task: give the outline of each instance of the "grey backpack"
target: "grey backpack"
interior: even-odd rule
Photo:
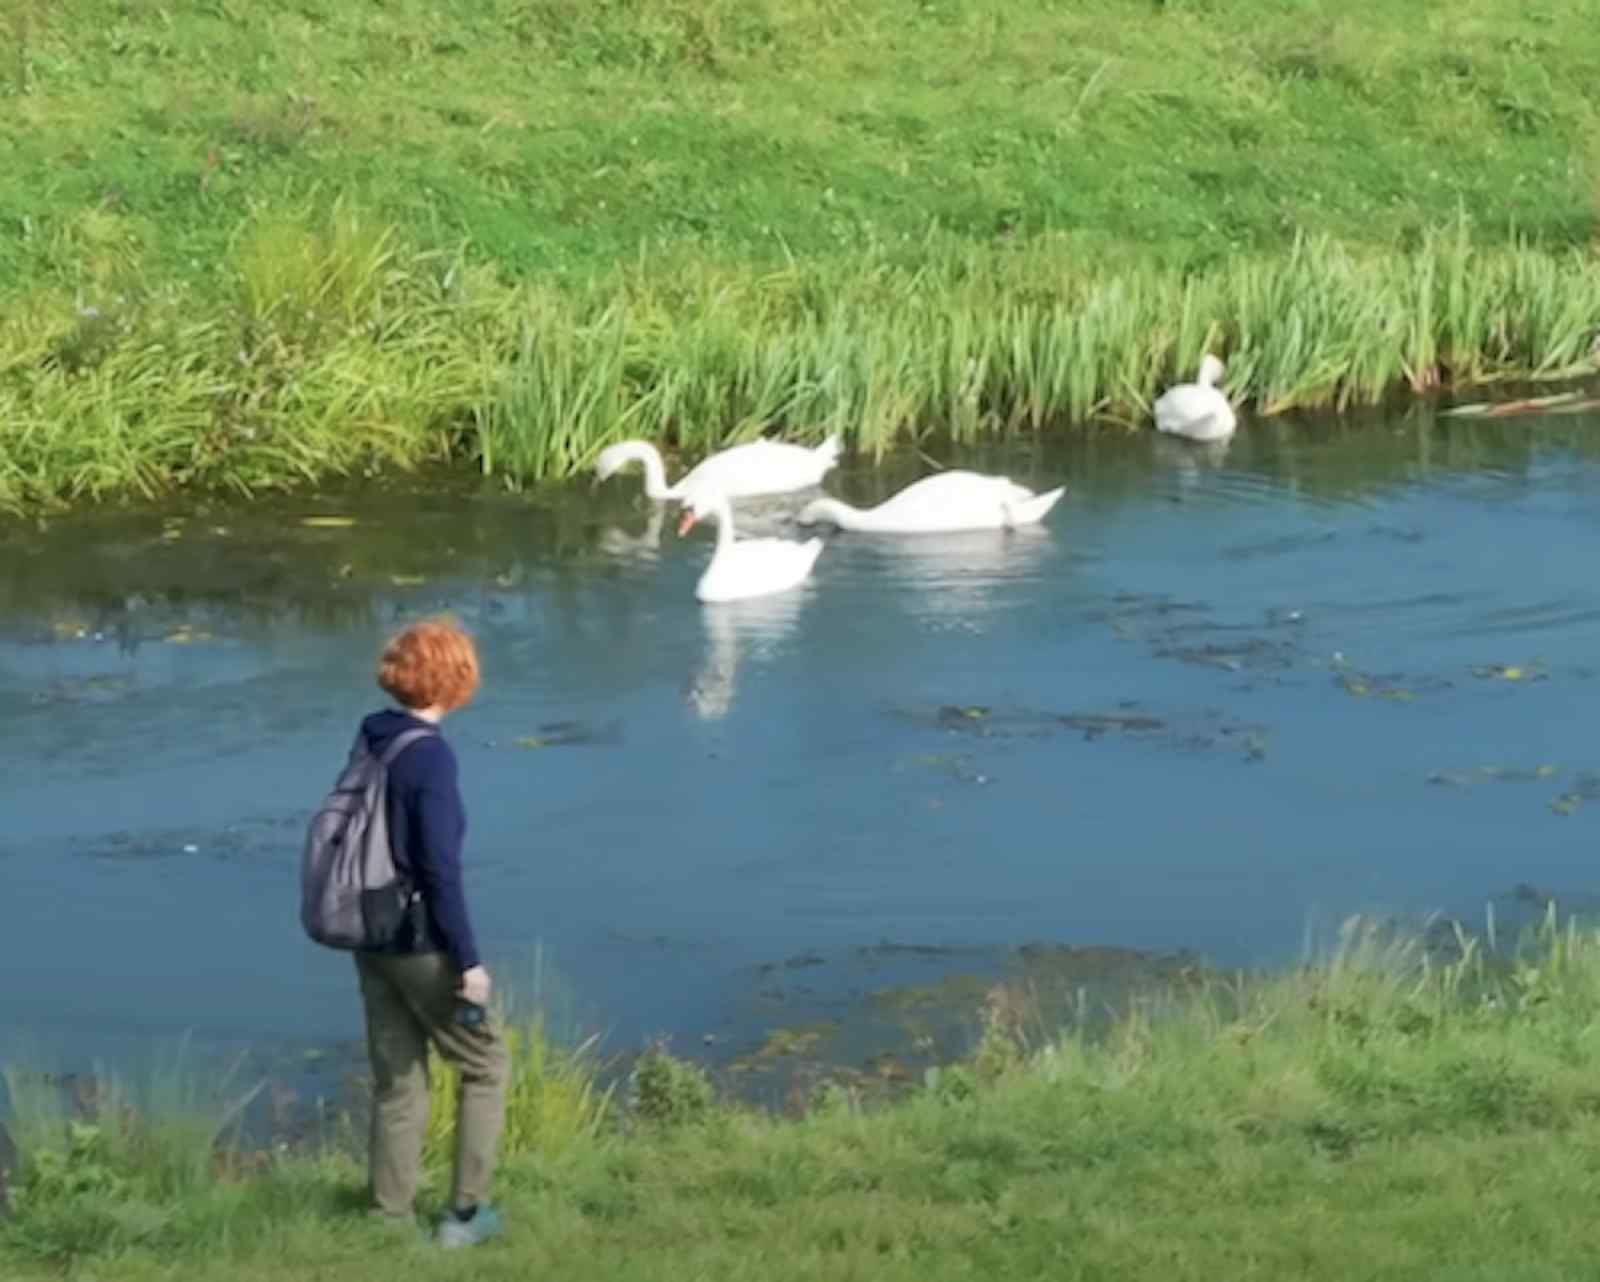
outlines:
[[[397,866],[390,843],[386,803],[388,768],[407,746],[436,732],[413,728],[398,735],[380,756],[371,752],[359,731],[348,761],[337,782],[312,819],[303,851],[301,874],[301,922],[311,939],[328,947],[345,950],[385,948],[392,943],[417,894],[410,881]]]

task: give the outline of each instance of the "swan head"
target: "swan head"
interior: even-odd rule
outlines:
[[[638,455],[631,442],[623,442],[606,448],[598,456],[595,463],[595,471],[599,480],[605,480],[636,459]]]
[[[1204,386],[1215,386],[1222,378],[1225,372],[1225,364],[1214,355],[1207,353],[1201,363],[1198,382]]]
[[[728,500],[719,492],[697,489],[682,496],[683,510],[678,527],[679,537],[686,535],[697,523],[707,520],[720,520],[728,510]]]

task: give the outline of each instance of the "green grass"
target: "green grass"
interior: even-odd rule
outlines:
[[[599,1085],[591,1040],[574,1051],[561,1050],[548,1036],[541,1016],[510,1023],[505,1034],[511,1057],[512,1070],[507,1095],[506,1123],[501,1151],[514,1158],[531,1154],[554,1160],[573,1147],[592,1141],[605,1130],[611,1113],[612,1089]],[[423,1162],[434,1171],[446,1171],[454,1154],[454,1125],[459,1099],[459,1077],[435,1057],[429,1069],[430,1107]]]
[[[22,1208],[0,1228],[0,1267],[16,1279],[386,1278],[410,1269],[443,1278],[970,1278],[1552,1279],[1588,1276],[1600,1237],[1591,1208],[1600,1174],[1600,935],[1549,921],[1537,943],[1511,960],[1488,960],[1471,939],[1431,947],[1356,923],[1329,957],[1286,974],[1233,980],[1200,978],[1187,990],[1146,995],[1098,1033],[1076,1027],[1028,1045],[1014,1000],[991,1002],[986,1039],[971,1064],[947,1069],[907,1102],[868,1107],[841,1087],[821,1092],[805,1117],[781,1119],[734,1110],[626,1111],[610,1126],[555,1150],[511,1155],[498,1194],[511,1226],[507,1241],[467,1259],[440,1259],[361,1220],[359,1164],[335,1152],[278,1158],[168,1200],[136,1192],[142,1168],[67,1141],[25,1153]],[[32,1195],[41,1152],[52,1152],[44,1191]]]
[[[1509,8],[1495,0],[1353,0],[1332,10],[1311,0],[1005,0],[876,0],[393,0],[389,3],[243,3],[239,0],[8,0],[15,54],[1,70],[3,275],[56,277],[77,267],[56,236],[99,210],[98,244],[148,252],[166,275],[202,275],[254,203],[314,185],[345,191],[434,247],[468,239],[517,277],[606,272],[617,262],[676,255],[779,264],[919,241],[934,226],[978,242],[1069,232],[1089,248],[1201,265],[1249,248],[1284,248],[1301,228],[1371,244],[1393,244],[1469,211],[1494,238],[1516,230],[1547,244],[1578,244],[1594,235],[1593,176],[1585,167],[1600,57],[1583,0]]]
[[[10,0],[0,15],[0,507],[16,510],[189,486],[250,492],[324,477],[463,459],[513,484],[571,473],[619,435],[642,434],[693,453],[767,429],[808,437],[839,428],[871,451],[905,437],[1041,430],[1098,416],[1137,422],[1158,384],[1188,371],[1207,342],[1231,357],[1230,390],[1268,414],[1295,405],[1369,403],[1391,389],[1583,369],[1600,322],[1600,149],[1591,92],[1600,64],[1584,0],[1509,9],[1497,0],[1301,2],[841,0],[398,0],[383,4]]]

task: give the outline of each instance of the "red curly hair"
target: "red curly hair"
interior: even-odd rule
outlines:
[[[480,666],[476,647],[471,637],[450,618],[433,618],[414,623],[389,641],[382,654],[376,678],[380,687],[407,708],[420,709],[437,705],[450,712],[469,703],[480,684]]]

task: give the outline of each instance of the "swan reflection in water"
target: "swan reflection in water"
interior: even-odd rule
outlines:
[[[994,604],[996,591],[1016,582],[1037,578],[1053,540],[1047,523],[1002,530],[985,530],[954,533],[871,537],[870,547],[877,564],[868,571],[874,578],[887,578],[893,587],[906,591],[914,598],[916,615],[977,627]]]
[[[617,524],[609,525],[600,534],[595,546],[604,555],[612,559],[652,562],[659,558],[668,509],[664,503],[651,503],[643,530],[636,534]],[[742,500],[734,504],[741,537],[796,537],[799,532],[793,519],[798,503],[808,496],[803,495],[796,499],[786,495]]]
[[[659,503],[652,503],[643,532],[634,535],[618,525],[609,525],[601,534],[597,542],[598,550],[609,558],[654,561],[658,557],[665,520],[665,507]]]
[[[809,590],[803,588],[771,596],[704,605],[698,608],[707,644],[701,663],[690,676],[684,688],[684,699],[697,718],[709,721],[720,720],[730,712],[736,696],[739,670],[742,660],[773,650],[785,642],[794,631]]]
[[[1185,488],[1196,485],[1205,471],[1217,470],[1224,466],[1233,438],[1199,442],[1169,436],[1157,435],[1153,441],[1155,458],[1160,465],[1175,472],[1180,486]]]

